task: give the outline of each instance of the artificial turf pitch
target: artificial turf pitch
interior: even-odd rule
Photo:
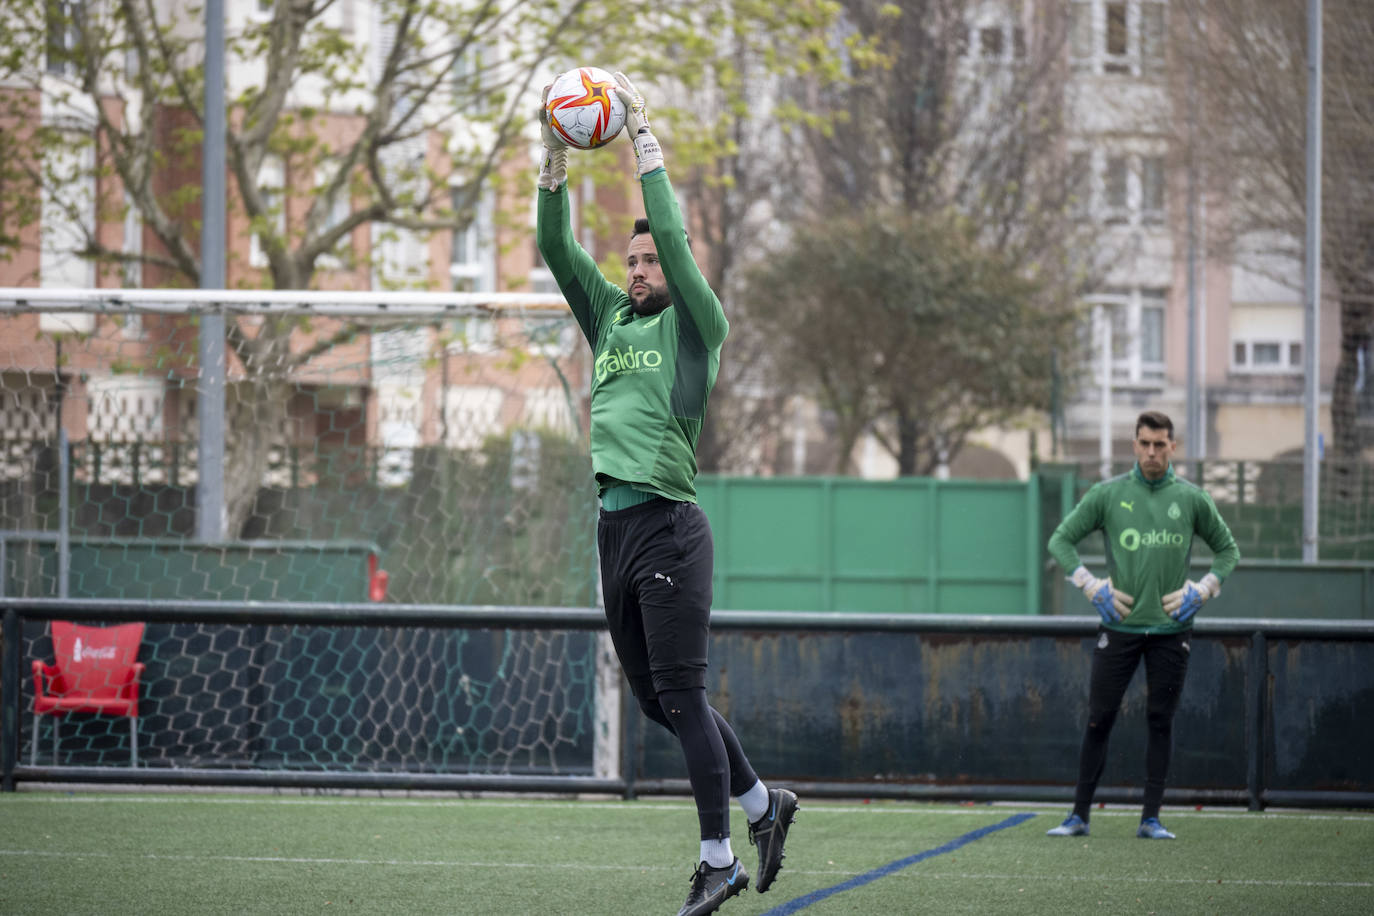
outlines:
[[[0,795],[0,914],[327,914],[337,912],[419,914],[674,914],[685,899],[697,849],[695,810],[682,799],[592,800],[274,794],[124,793],[93,791],[22,791]],[[722,916],[861,914],[1017,914],[1101,913],[1374,914],[1374,812],[1164,809],[1163,822],[1180,837],[1173,842],[1136,839],[1137,811],[1111,807],[1094,812],[1089,838],[1049,838],[1043,834],[1066,814],[1062,807],[1007,804],[971,806],[817,801],[803,797],[782,873],[767,895],[750,890],[724,904]],[[739,808],[732,811],[735,851],[752,874],[757,866]]]

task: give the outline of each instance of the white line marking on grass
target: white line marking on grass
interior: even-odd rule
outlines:
[[[89,852],[0,849],[0,856],[66,859],[112,859],[147,861],[270,863],[285,864],[405,867],[546,869],[577,869],[632,872],[651,871],[678,871],[667,866],[647,865],[540,862],[536,863],[433,860],[360,859],[313,857],[204,855],[182,854]]]
[[[1208,877],[1191,878],[1150,876],[1060,875],[1038,874],[987,874],[916,871],[909,874],[910,878],[931,878],[961,880],[1058,881],[1101,883],[1105,884],[1127,882],[1154,884],[1176,884],[1181,885],[1295,887],[1333,888],[1374,888],[1374,882],[1220,878]]]
[[[598,870],[610,872],[677,872],[677,868],[663,865],[601,864],[578,862],[492,862],[461,860],[415,860],[269,856],[251,856],[57,851],[13,849],[0,849],[0,856],[81,860],[86,859],[194,862],[214,862],[301,865],[329,865],[389,867],[479,868],[527,870],[532,869]],[[913,870],[905,876],[909,879],[1036,881],[1095,883],[1136,883],[1155,884],[1335,888],[1374,888],[1374,882],[1348,881],[1274,880],[1205,877],[1195,878],[1152,876],[1132,876],[968,873]],[[821,877],[850,876],[853,871],[842,869],[805,869],[788,867],[789,874]]]
[[[649,811],[678,811],[693,804],[689,797],[678,801],[583,801],[564,799],[519,800],[456,798],[408,799],[404,798],[310,797],[259,795],[242,796],[85,794],[50,796],[33,793],[16,793],[0,798],[0,804],[27,802],[51,804],[171,804],[345,806],[423,808],[466,807],[475,806],[505,809],[547,809],[624,811],[630,813]],[[803,797],[806,814],[859,814],[908,816],[937,815],[995,817],[999,808],[985,805],[935,807],[924,801],[884,800],[883,804],[863,805],[836,803]],[[1215,810],[1199,811],[1166,805],[1165,814],[1190,819],[1256,819],[1370,822],[1374,814],[1324,814],[1298,810],[1257,812]],[[1093,809],[1092,817],[1139,818],[1138,806],[1119,809]],[[1050,809],[1059,812],[1063,805]]]

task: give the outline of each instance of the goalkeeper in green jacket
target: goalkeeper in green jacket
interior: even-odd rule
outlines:
[[[1138,416],[1133,447],[1138,462],[1130,473],[1096,484],[1050,536],[1049,550],[1103,618],[1092,660],[1088,721],[1081,748],[1073,811],[1063,823],[1047,832],[1052,836],[1087,836],[1091,804],[1104,767],[1109,736],[1128,685],[1142,657],[1146,666],[1148,734],[1144,802],[1137,837],[1153,839],[1174,839],[1158,820],[1172,749],[1172,724],[1187,671],[1193,616],[1220,591],[1221,584],[1234,569],[1240,554],[1229,529],[1206,491],[1175,476],[1171,461],[1176,446],[1171,418],[1154,410]],[[1104,533],[1108,578],[1098,579],[1080,561],[1076,545],[1096,529]],[[1215,554],[1211,569],[1196,582],[1188,580],[1193,536],[1200,536]]]
[[[681,916],[709,913],[748,886],[749,877],[732,851],[729,836],[729,797],[736,796],[750,821],[749,835],[759,854],[757,891],[767,891],[780,869],[786,835],[798,806],[795,793],[766,787],[754,772],[731,726],[708,702],[705,690],[713,568],[713,542],[708,520],[695,500],[696,446],[728,327],[720,302],[695,263],[657,140],[650,130],[643,99],[620,72],[617,91],[627,109],[626,130],[633,142],[646,216],[635,223],[626,256],[628,292],[606,279],[572,234],[566,185],[567,149],[549,127],[544,107],[539,108],[544,150],[538,181],[537,244],[592,350],[590,451],[601,504],[597,533],[606,616],[617,656],[643,713],[676,736],[683,752],[700,822],[700,857]]]

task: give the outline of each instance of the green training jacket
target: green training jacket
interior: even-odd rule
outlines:
[[[672,303],[656,316],[636,316],[627,292],[605,278],[590,255],[575,241],[571,227],[566,184],[554,191],[538,190],[537,245],[593,352],[590,445],[592,465],[600,490],[620,482],[676,500],[695,502],[696,450],[709,395],[718,374],[720,350],[729,328],[720,301],[703,278],[689,248],[682,218],[666,171],[658,168],[641,179],[646,214]]]
[[[1122,622],[1104,623],[1108,628],[1124,632],[1173,633],[1191,628],[1192,620],[1181,623],[1170,618],[1162,609],[1162,596],[1181,588],[1188,581],[1193,537],[1199,535],[1215,554],[1210,571],[1223,582],[1235,568],[1240,556],[1234,538],[1207,491],[1176,476],[1172,464],[1160,480],[1147,481],[1137,463],[1132,472],[1095,484],[1052,534],[1048,546],[1055,560],[1069,573],[1081,564],[1076,545],[1096,529],[1103,532],[1108,575],[1114,584],[1135,598],[1131,612]]]

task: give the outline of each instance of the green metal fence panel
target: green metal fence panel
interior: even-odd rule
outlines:
[[[1202,614],[1214,618],[1306,619],[1374,619],[1374,563],[1338,562],[1318,562],[1308,565],[1297,561],[1259,559],[1253,560],[1242,557],[1236,569],[1223,585],[1222,594],[1208,603]],[[1073,615],[1085,614],[1091,607],[1073,587],[1065,587],[1061,577],[1059,583],[1051,583],[1055,595],[1046,603],[1047,613]],[[1195,555],[1192,562],[1192,577],[1196,580],[1207,572],[1211,561]],[[1105,569],[1105,557],[1084,551],[1082,557],[1088,568]]]
[[[1297,561],[1263,560],[1243,561],[1223,586],[1221,596],[1208,604],[1204,612],[1212,617],[1231,618],[1374,619],[1374,564],[1362,563],[1320,562],[1308,565]],[[1195,578],[1206,573],[1206,564],[1194,563]]]
[[[369,560],[380,551],[376,543],[356,541],[244,541],[209,543],[171,539],[121,538],[74,538],[68,546],[67,593],[69,597],[170,600],[192,597],[214,600],[263,601],[355,602],[369,600]],[[61,592],[60,540],[53,536],[8,536],[0,531],[1,595],[57,597]]]
[[[907,478],[882,482],[847,478],[739,478],[705,475],[698,483],[699,500],[711,521],[716,542],[715,607],[742,610],[828,610],[881,613],[945,613],[1020,614],[1039,611],[1041,579],[1038,539],[1040,504],[1038,483]]]

